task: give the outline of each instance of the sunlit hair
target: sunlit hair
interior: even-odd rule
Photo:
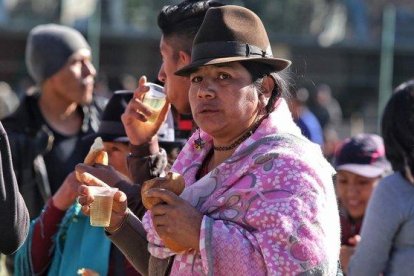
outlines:
[[[270,76],[274,80],[275,84],[274,88],[270,97],[268,103],[265,108],[267,113],[271,113],[275,108],[275,103],[280,97],[284,98],[288,96],[288,87],[287,83],[280,73],[275,73],[271,66],[266,64],[252,61],[240,61],[241,65],[247,70],[252,78],[253,85],[255,86],[257,90],[261,93],[262,87],[263,77]]]
[[[187,0],[175,5],[169,5],[163,7],[158,16],[157,22],[162,33],[165,38],[178,38],[175,42],[175,47],[176,52],[183,51],[191,55],[192,43],[204,19],[207,10],[211,7],[223,6],[224,5],[216,1],[211,1]]]
[[[414,171],[414,80],[412,80],[402,84],[396,88],[393,94],[386,105],[382,118],[381,127],[382,136],[384,141],[387,158],[390,162],[394,171],[399,171],[404,173],[407,178],[410,178],[409,174]]]

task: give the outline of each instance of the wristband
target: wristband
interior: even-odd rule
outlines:
[[[126,212],[126,213],[120,224],[114,229],[112,230],[110,230],[106,227],[105,226],[105,231],[109,233],[109,234],[113,234],[120,230],[124,225],[126,221],[129,216],[130,212],[128,208]]]

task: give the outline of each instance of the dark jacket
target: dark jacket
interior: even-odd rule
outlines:
[[[9,135],[14,167],[20,191],[27,205],[31,218],[37,217],[40,213],[47,200],[51,197],[51,192],[48,175],[45,162],[43,156],[52,149],[54,138],[53,132],[46,124],[39,108],[38,101],[40,93],[36,93],[30,96],[26,96],[17,110],[8,117],[2,120],[5,128]],[[84,118],[81,132],[86,135],[97,131],[100,121],[100,116],[106,102],[104,99],[95,99],[90,106],[81,107]],[[84,150],[86,155],[88,149],[86,144]]]
[[[7,136],[0,122],[0,155],[1,163],[0,170],[0,223],[0,253],[7,254],[11,254],[19,248],[23,243],[27,235],[29,227],[29,215],[22,197],[19,192],[14,174],[12,165],[10,149]]]

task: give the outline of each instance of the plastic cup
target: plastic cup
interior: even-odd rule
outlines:
[[[90,222],[91,226],[104,227],[108,227],[110,224],[111,215],[112,211],[113,199],[114,194],[118,191],[118,188],[109,187],[103,186],[89,186],[90,190],[91,190],[94,197],[94,201],[90,204]]]
[[[150,82],[146,84],[151,88],[148,92],[144,94],[143,103],[150,107],[152,112],[152,114],[147,120],[148,123],[154,123],[158,117],[160,112],[164,105],[166,101],[166,95],[165,95],[163,87],[154,83]]]

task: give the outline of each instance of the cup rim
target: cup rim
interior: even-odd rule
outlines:
[[[107,186],[109,187],[103,186],[90,186],[88,187],[92,189],[92,194],[93,196],[100,195],[106,195],[113,196],[119,189],[115,187],[113,187]]]

